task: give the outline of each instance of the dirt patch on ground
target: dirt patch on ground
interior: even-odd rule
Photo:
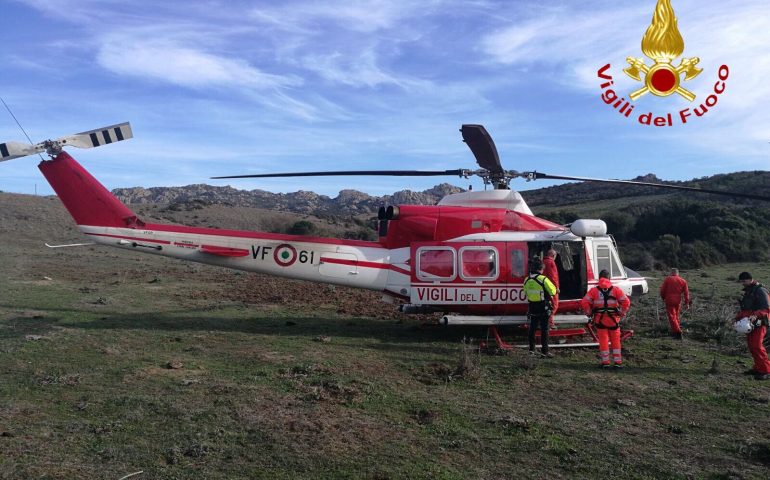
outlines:
[[[170,368],[165,365],[161,366],[149,366],[124,375],[123,380],[126,383],[134,383],[138,381],[142,381],[150,377],[184,378],[187,377],[205,375],[205,370],[198,368],[193,368],[195,369],[181,367],[177,368]]]
[[[251,435],[265,437],[281,448],[301,457],[307,457],[309,452],[315,455],[347,455],[369,449],[397,439],[404,441],[410,434],[399,430],[377,418],[367,415],[363,412],[332,402],[305,401],[290,397],[275,396],[265,391],[264,396],[254,403],[238,404],[235,409],[236,418]],[[270,432],[282,432],[281,435],[274,435]]]

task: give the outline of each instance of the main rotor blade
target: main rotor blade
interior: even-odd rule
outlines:
[[[454,170],[432,171],[400,170],[374,170],[352,171],[302,172],[280,173],[245,175],[227,176],[209,177],[215,179],[259,178],[294,177],[333,176],[444,176],[453,175],[462,177],[469,173],[465,170],[458,169]]]
[[[472,151],[477,161],[478,165],[494,174],[502,174],[503,170],[501,165],[496,147],[491,137],[482,125],[463,124],[461,130],[463,140]]]
[[[700,193],[705,193],[729,196],[761,200],[770,201],[770,197],[759,195],[718,190],[684,186],[626,180],[604,179],[570,176],[553,175],[537,172],[524,172],[524,175],[534,179],[571,180],[619,184],[636,185],[690,191]]]

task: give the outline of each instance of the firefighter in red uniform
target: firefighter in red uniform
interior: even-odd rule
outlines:
[[[770,362],[763,344],[765,334],[768,327],[768,318],[770,314],[770,301],[768,297],[768,292],[760,283],[756,282],[748,272],[742,272],[739,276],[739,281],[743,286],[744,294],[740,302],[740,311],[736,314],[735,321],[747,316],[754,327],[747,336],[748,347],[754,362],[753,367],[745,372],[745,374],[753,374],[756,380],[770,380]]]
[[[660,297],[664,301],[669,322],[671,337],[677,340],[682,340],[682,333],[679,316],[681,309],[683,298],[685,308],[689,309],[691,302],[689,294],[688,284],[679,274],[678,269],[672,268],[669,276],[666,277],[660,288]]]
[[[610,368],[610,355],[609,346],[612,345],[612,357],[615,368],[622,368],[622,362],[620,332],[620,322],[629,310],[630,300],[623,290],[611,284],[609,272],[603,269],[599,274],[598,286],[591,288],[581,302],[583,312],[592,317],[592,320],[597,332],[601,362],[601,367]]]
[[[559,281],[559,275],[555,260],[557,253],[554,249],[549,249],[546,253],[543,259],[544,270],[543,274],[555,285],[557,292],[552,298],[552,310],[549,319],[549,328],[552,329],[555,327],[554,320],[554,316],[558,309],[559,291],[560,286]]]

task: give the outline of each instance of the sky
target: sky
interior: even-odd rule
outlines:
[[[614,90],[624,97],[643,85],[623,74],[626,56],[640,57],[650,66],[653,62],[641,53],[641,38],[650,23],[656,0],[568,2],[562,1],[423,0],[229,1],[154,2],[139,0],[0,0],[0,63],[0,94],[34,142],[130,120],[135,137],[131,140],[95,149],[70,151],[106,188],[172,186],[205,183],[279,192],[309,190],[334,197],[340,190],[351,188],[382,196],[402,189],[423,190],[443,181],[462,187],[484,188],[480,179],[376,177],[292,179],[209,180],[210,176],[302,171],[369,169],[439,170],[476,167],[474,159],[458,132],[462,123],[483,123],[496,142],[504,169],[535,170],[552,174],[626,179],[650,173],[667,180],[681,180],[736,171],[770,169],[770,18],[767,0],[671,0],[685,44],[684,57],[699,57],[702,74],[681,84],[698,96],[692,103],[677,95],[658,97],[648,94],[636,100],[629,119],[602,101],[598,70],[609,62]],[[0,163],[0,191],[49,195],[52,191],[36,168],[39,156]],[[699,105],[712,91],[722,64],[730,68],[724,91],[706,115],[669,127],[641,126],[635,117],[644,111],[662,115]],[[0,141],[26,141],[10,114],[0,109]],[[510,187],[521,191],[550,185],[554,182],[515,180]]]

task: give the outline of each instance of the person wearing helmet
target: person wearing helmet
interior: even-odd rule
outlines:
[[[672,268],[669,276],[667,276],[661,285],[660,290],[660,297],[664,302],[670,326],[670,331],[671,337],[677,340],[682,340],[682,333],[679,316],[682,304],[682,301],[687,310],[691,304],[687,282],[680,276],[678,269]]]
[[[768,291],[759,283],[753,279],[751,274],[747,272],[741,272],[737,280],[743,285],[743,296],[740,301],[740,310],[735,317],[736,322],[745,322],[744,318],[747,318],[750,325],[743,331],[750,330],[747,336],[747,343],[754,362],[752,368],[743,373],[747,374],[753,374],[756,380],[770,380],[770,362],[766,351],[763,345],[764,338],[768,325],[768,318],[770,314],[770,301],[768,297]]]
[[[557,253],[554,249],[549,249],[546,253],[543,258],[544,269],[543,274],[555,285],[557,292],[552,299],[552,303],[553,307],[549,319],[549,328],[552,329],[555,327],[554,320],[554,316],[557,311],[560,285],[558,269],[555,260]]]
[[[528,331],[529,349],[531,354],[535,354],[535,331],[539,326],[541,333],[541,351],[543,356],[549,358],[554,357],[549,351],[549,333],[548,322],[552,309],[552,299],[557,290],[555,286],[543,273],[544,267],[542,263],[539,259],[535,259],[531,262],[530,269],[530,275],[524,283],[523,288],[528,301],[528,317],[530,322]]]
[[[622,362],[620,332],[620,321],[627,313],[630,307],[630,300],[623,290],[611,284],[610,275],[607,270],[602,270],[599,274],[599,281],[597,286],[589,290],[581,302],[583,312],[590,317],[597,332],[601,363],[602,368],[610,368],[610,353],[609,348],[611,343],[614,367],[618,369],[622,368]]]

